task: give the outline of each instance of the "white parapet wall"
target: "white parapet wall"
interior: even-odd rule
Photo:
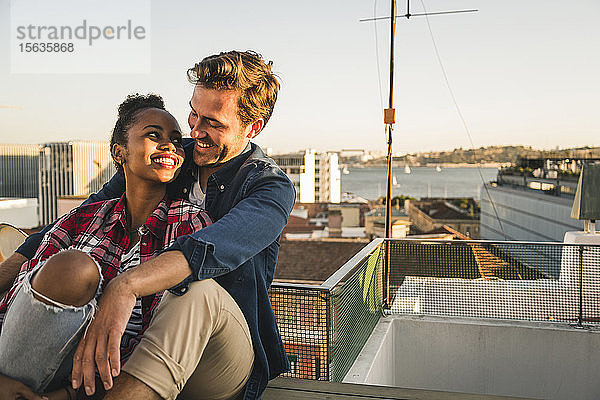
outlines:
[[[35,198],[0,198],[0,223],[9,224],[18,228],[27,229],[34,228],[39,226],[38,211],[38,200]]]
[[[600,399],[600,381],[597,376],[600,369],[600,328],[577,328],[563,324],[465,318],[406,316],[383,317],[343,382],[490,395],[511,396],[544,399]]]

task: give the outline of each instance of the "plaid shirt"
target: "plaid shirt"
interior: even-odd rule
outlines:
[[[120,198],[78,207],[57,221],[53,228],[45,235],[33,258],[23,264],[14,285],[0,303],[0,324],[15,293],[27,274],[41,262],[63,249],[75,248],[87,253],[101,265],[103,278],[101,287],[103,291],[109,281],[121,272],[121,258],[130,246],[131,237],[127,228],[125,194]],[[185,200],[170,200],[165,196],[140,230],[140,262],[142,263],[156,256],[164,249],[170,246],[178,236],[192,233],[210,224],[210,217],[198,207]],[[121,348],[122,360],[128,359],[149,324],[153,311],[160,301],[162,292],[142,298],[143,319],[141,332],[131,340],[126,348]]]

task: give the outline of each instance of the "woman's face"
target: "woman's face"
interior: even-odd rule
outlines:
[[[178,123],[170,113],[156,108],[141,110],[136,117],[136,122],[128,129],[128,143],[127,148],[121,150],[125,161],[123,165],[126,180],[141,179],[157,183],[166,183],[172,181],[177,175],[184,160],[184,152],[182,142],[182,135]]]

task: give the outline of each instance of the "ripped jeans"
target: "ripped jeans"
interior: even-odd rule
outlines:
[[[13,299],[5,316],[0,335],[0,374],[19,380],[36,392],[50,391],[69,384],[74,352],[87,326],[93,317],[97,303],[95,298],[85,305],[77,307],[61,304],[45,297],[33,289],[31,283],[33,276],[43,262],[28,273]],[[33,293],[53,305],[43,303],[34,297]]]

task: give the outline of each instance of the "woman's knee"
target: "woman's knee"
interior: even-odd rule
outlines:
[[[32,281],[32,287],[36,291],[56,302],[74,306],[81,306],[86,304],[94,298],[100,281],[100,274],[98,266],[90,256],[80,250],[70,249],[56,254],[49,258],[35,275]],[[39,300],[46,302],[44,298]]]

